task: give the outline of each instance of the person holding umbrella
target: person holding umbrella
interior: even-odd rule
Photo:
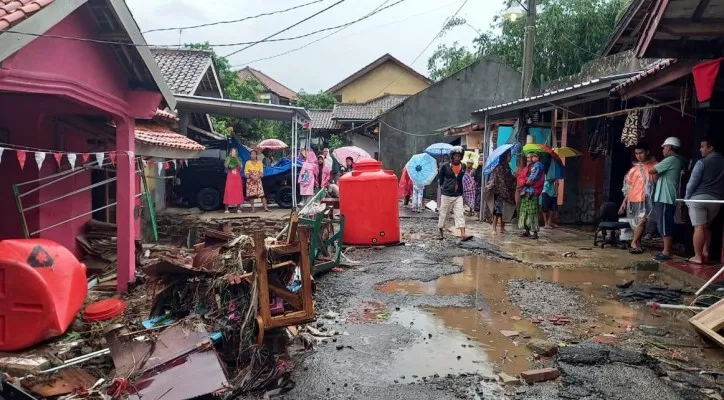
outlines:
[[[413,212],[422,212],[424,209],[422,204],[425,187],[433,181],[437,173],[436,160],[428,154],[422,153],[413,156],[406,165],[403,177],[405,172],[412,184],[412,204],[411,208]]]
[[[450,154],[452,161],[449,163],[445,162],[440,167],[439,174],[439,178],[441,193],[441,202],[439,208],[438,228],[439,230],[439,239],[443,239],[445,226],[451,209],[454,216],[455,227],[460,230],[461,240],[468,240],[469,238],[465,233],[465,221],[463,197],[463,177],[465,173],[465,167],[461,162],[464,152],[461,146],[454,146]]]

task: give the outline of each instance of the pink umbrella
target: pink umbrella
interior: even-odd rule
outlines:
[[[348,157],[352,158],[353,162],[357,162],[364,159],[372,159],[369,153],[362,149],[358,147],[354,146],[348,146],[346,147],[342,147],[335,150],[332,153],[336,160],[343,166],[344,166]]]
[[[258,150],[279,150],[288,148],[288,145],[282,141],[278,139],[265,139],[258,144],[257,147]]]

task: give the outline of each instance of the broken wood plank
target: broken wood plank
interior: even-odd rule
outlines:
[[[285,288],[280,287],[270,282],[269,285],[269,289],[276,295],[280,297],[285,301],[291,305],[294,309],[299,310],[302,308],[302,302],[299,296],[291,292]]]
[[[724,328],[724,298],[705,310],[697,314],[689,320],[689,321],[699,332],[715,341],[719,346],[724,347],[724,337],[718,334],[718,331]]]

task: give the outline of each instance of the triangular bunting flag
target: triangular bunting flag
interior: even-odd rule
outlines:
[[[175,159],[173,160],[172,161],[174,166],[174,170],[178,169],[177,168],[177,163]]]
[[[170,168],[170,163],[167,161],[162,163],[163,167],[165,170],[169,170]]]
[[[164,165],[160,162],[156,162],[158,174],[160,176],[162,176],[163,166]]]
[[[72,169],[73,170],[74,170],[76,161],[76,157],[77,157],[75,153],[67,153],[67,157]]]
[[[39,170],[42,168],[42,165],[46,156],[46,153],[44,152],[35,152],[34,154],[36,162],[37,165]]]
[[[35,159],[39,170],[41,170],[43,162],[46,156],[46,153],[44,152],[35,152]]]
[[[111,164],[115,166],[116,158],[117,155],[116,152],[109,152],[108,154],[111,161]]]
[[[0,163],[2,160],[2,156],[5,149],[6,148],[0,147]]]
[[[189,163],[188,159],[185,159],[184,162],[187,167],[188,167]]]
[[[22,150],[16,150],[16,155],[20,166],[22,171],[24,169],[24,165],[26,160],[26,152]]]
[[[96,152],[98,153],[94,153],[96,160],[99,166],[103,166],[103,162],[105,157],[103,152]]]
[[[89,153],[82,153],[81,156],[82,159],[84,164],[87,163],[90,155]]]
[[[58,167],[60,167],[62,158],[62,153],[56,152],[52,154],[53,155],[58,165]]]

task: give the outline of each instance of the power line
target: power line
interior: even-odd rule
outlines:
[[[317,16],[342,3],[347,0],[340,0],[335,3],[307,17],[279,31],[268,36],[260,41],[250,44],[240,49],[228,54],[223,57],[227,58],[238,53],[254,46],[259,43],[263,42],[275,36],[291,29]]]
[[[153,29],[142,32],[144,34],[148,33],[165,31],[186,30],[195,29],[204,27],[235,23],[241,22],[252,19],[283,13],[325,1],[326,0],[315,0],[310,2],[296,6],[290,8],[263,13],[234,20],[228,20],[189,26],[177,27],[161,28]]]
[[[382,7],[391,0],[386,0],[372,11],[356,21],[351,22],[342,26],[337,30],[329,34],[301,46],[275,55],[253,60],[248,62],[235,65],[232,67],[239,67],[249,65],[256,62],[272,59],[286,55],[303,49],[311,45],[327,38],[340,32],[355,23],[361,21],[398,4],[406,0],[399,0],[385,7]]]
[[[435,36],[415,58],[410,65],[411,68],[425,52],[435,41],[436,39],[440,37],[445,30],[448,22],[449,21],[456,17],[463,7],[467,4],[469,0],[465,0],[453,15],[449,17],[445,20],[441,29]],[[373,97],[376,97],[385,92],[385,90],[391,86],[395,82],[405,73],[402,72],[376,95]]]

